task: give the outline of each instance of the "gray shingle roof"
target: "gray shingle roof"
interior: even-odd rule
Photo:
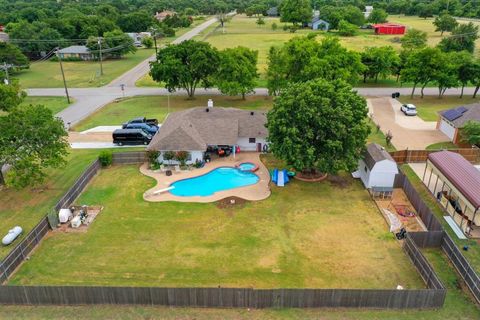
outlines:
[[[388,152],[381,146],[375,143],[372,143],[367,146],[367,150],[364,154],[364,161],[369,170],[372,170],[376,163],[385,160],[389,160],[394,161],[394,160]]]
[[[68,54],[88,54],[90,53],[89,49],[85,46],[80,46],[76,45],[78,46],[72,46],[64,48],[60,50],[59,49],[59,53]]]
[[[173,113],[167,117],[157,133],[153,138],[148,148],[150,150],[157,150],[164,151],[171,150],[175,151],[184,150],[205,150],[208,145],[232,145],[236,144],[239,137],[254,138],[267,138],[266,117],[264,112],[243,110],[234,108],[229,108],[215,107],[211,108],[201,107],[197,107]]]
[[[473,104],[462,106],[469,110],[464,113],[458,118],[452,121],[451,121],[454,125],[457,128],[461,128],[467,122],[471,120],[480,121],[480,103],[477,103]],[[453,109],[448,109],[438,112],[442,115],[446,112]],[[457,108],[452,108],[454,109],[458,109],[460,107],[455,107]]]

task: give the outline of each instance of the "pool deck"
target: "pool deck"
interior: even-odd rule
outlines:
[[[152,202],[172,201],[185,202],[199,202],[206,203],[221,200],[228,197],[235,196],[246,200],[253,201],[263,200],[269,197],[271,193],[269,185],[270,179],[270,175],[268,170],[260,159],[260,153],[254,152],[244,152],[236,154],[235,158],[231,156],[223,158],[218,158],[207,164],[202,168],[185,171],[177,173],[173,170],[171,177],[162,172],[155,172],[149,169],[147,164],[143,164],[140,168],[141,173],[147,176],[154,178],[157,182],[156,186],[146,191],[143,196],[144,200]],[[186,197],[176,196],[167,191],[157,194],[153,192],[168,188],[171,184],[179,180],[196,177],[205,174],[214,169],[227,166],[231,167],[244,162],[251,162],[257,164],[260,168],[254,172],[259,178],[259,180],[256,184],[217,192],[210,196],[198,196]]]

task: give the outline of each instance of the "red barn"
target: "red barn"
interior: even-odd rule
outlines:
[[[407,28],[403,25],[391,23],[385,23],[383,24],[377,24],[373,25],[374,31],[375,29],[375,34],[404,34]]]

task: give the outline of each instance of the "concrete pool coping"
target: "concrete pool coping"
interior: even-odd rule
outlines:
[[[218,201],[228,197],[235,196],[246,200],[253,201],[263,200],[269,197],[271,193],[269,185],[270,179],[270,173],[260,159],[260,153],[254,152],[244,152],[236,154],[235,158],[232,156],[216,159],[207,164],[202,168],[179,172],[172,171],[171,177],[162,172],[155,172],[149,169],[147,164],[143,164],[140,168],[141,173],[147,176],[154,178],[157,182],[156,186],[146,191],[143,195],[144,200],[152,202],[172,201],[183,202],[197,202],[206,203]],[[196,196],[188,197],[176,196],[167,191],[159,194],[154,194],[154,192],[168,188],[173,183],[177,181],[189,178],[193,178],[207,173],[219,167],[233,167],[244,162],[250,162],[258,165],[259,169],[254,172],[260,179],[256,184],[217,192],[210,196]]]

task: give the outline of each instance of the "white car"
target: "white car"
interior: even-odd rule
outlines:
[[[404,104],[401,106],[401,110],[405,115],[409,116],[413,116],[417,115],[417,113],[416,106],[412,104]]]

